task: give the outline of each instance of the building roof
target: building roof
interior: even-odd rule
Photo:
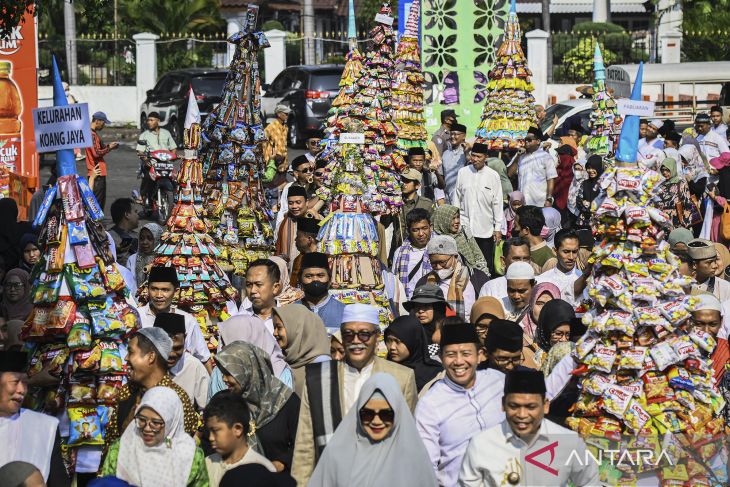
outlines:
[[[550,0],[550,14],[591,13],[593,10],[593,0]],[[647,13],[643,5],[645,0],[610,0],[610,5],[611,13]],[[541,0],[517,0],[517,13],[536,14],[540,14],[542,10]]]
[[[265,3],[267,7],[275,10],[294,11],[298,11],[302,9],[302,0],[279,0],[264,2],[260,0],[219,0],[221,9],[240,9],[244,10],[251,3],[261,5]],[[342,0],[313,0],[313,7],[316,9],[334,9],[338,7]]]

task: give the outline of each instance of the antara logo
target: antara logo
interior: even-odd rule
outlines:
[[[0,39],[0,54],[5,55],[11,55],[17,52],[20,48],[22,43],[20,41],[24,40],[21,30],[22,26],[19,25],[13,28],[9,36]]]

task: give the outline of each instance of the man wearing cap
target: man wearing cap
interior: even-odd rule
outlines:
[[[278,228],[288,211],[288,194],[289,188],[293,185],[300,186],[306,190],[306,198],[308,202],[312,197],[316,188],[313,175],[315,168],[315,163],[311,161],[304,155],[295,157],[291,164],[291,168],[294,176],[294,181],[288,183],[283,187],[279,201],[279,209],[277,213],[276,224],[276,228]]]
[[[118,391],[117,404],[112,410],[105,433],[105,452],[121,435],[133,419],[139,402],[146,391],[153,387],[168,387],[175,391],[183,405],[184,419],[184,430],[192,436],[197,432],[199,424],[199,417],[194,408],[186,391],[173,381],[168,369],[168,361],[172,348],[172,341],[165,330],[155,327],[141,329],[132,335],[128,343],[127,358],[128,382]]]
[[[174,382],[186,391],[190,400],[194,405],[196,410],[202,410],[207,404],[210,375],[202,363],[185,350],[185,320],[182,315],[171,313],[161,313],[156,316],[154,327],[164,330],[172,341],[172,347],[167,360],[170,374]]]
[[[519,324],[513,321],[502,319],[494,319],[490,325],[484,341],[484,346],[486,353],[486,360],[479,367],[480,369],[485,368],[492,368],[505,373],[523,364],[524,360],[523,345],[524,347],[523,329]]]
[[[472,269],[464,264],[458,252],[457,245],[453,237],[445,235],[437,235],[432,237],[427,246],[427,250],[432,271],[419,280],[416,287],[429,283],[437,284],[443,291],[449,305],[459,317],[469,322],[471,309],[482,288],[489,279],[486,273],[478,269]]]
[[[702,152],[708,161],[713,158],[718,157],[724,152],[730,152],[727,139],[717,133],[712,131],[712,122],[710,116],[704,113],[701,113],[696,116],[694,125],[697,135],[696,139]]]
[[[444,189],[446,196],[446,202],[452,205],[454,200],[458,175],[458,171],[466,165],[466,157],[468,150],[468,145],[465,141],[467,129],[465,125],[457,123],[451,125],[450,134],[450,145],[442,154],[442,163],[440,169],[441,175],[444,181]]]
[[[288,262],[290,271],[294,260],[299,254],[295,244],[297,232],[297,223],[299,218],[306,216],[307,210],[307,192],[304,187],[297,185],[291,185],[287,191],[287,198],[288,208],[276,230],[276,244],[275,255],[280,256]]]
[[[375,351],[380,332],[379,323],[379,308],[363,304],[353,304],[345,307],[340,330],[345,348],[345,361],[330,361],[308,364],[305,369],[306,379],[301,398],[301,404],[291,474],[300,486],[306,485],[323,450],[342,419],[356,402],[363,384],[374,374],[380,372],[390,374],[398,383],[411,411],[415,408],[417,392],[413,370],[376,356]]]
[[[288,150],[287,146],[288,136],[288,127],[287,122],[291,110],[287,105],[280,104],[275,107],[275,118],[266,126],[265,131],[266,140],[263,146],[263,151],[264,159],[267,163],[267,175],[271,168],[280,173],[285,173],[288,167]]]
[[[578,234],[573,229],[561,229],[556,234],[554,240],[555,248],[557,259],[557,266],[543,273],[536,277],[537,283],[548,282],[555,284],[560,290],[562,299],[575,307],[576,301],[575,296],[579,296],[583,291],[585,287],[585,279],[581,279],[578,285],[579,289],[575,290],[575,284],[583,274],[578,268],[577,264],[580,245]]]
[[[638,143],[639,149],[647,145],[650,145],[657,149],[662,150],[664,149],[664,140],[658,135],[664,124],[663,120],[656,119],[652,120],[648,121],[646,131],[644,137],[640,139]]]
[[[525,151],[519,158],[516,164],[512,164],[508,169],[508,176],[513,177],[516,173],[518,177],[518,187],[525,197],[525,204],[540,207],[550,207],[553,203],[553,190],[557,174],[555,162],[550,154],[541,148],[541,141],[542,133],[539,128],[531,126],[525,139]]]
[[[475,434],[499,424],[505,418],[500,403],[504,386],[504,374],[494,369],[477,371],[477,366],[484,357],[474,325],[464,323],[443,326],[441,331],[440,356],[446,376],[434,383],[426,394],[421,397],[417,406],[415,416],[417,427],[430,458],[440,486],[452,486],[456,484],[463,456],[470,438]]]
[[[311,252],[302,255],[302,266],[299,278],[301,288],[304,292],[304,298],[298,302],[320,317],[326,328],[329,335],[334,334],[340,327],[345,306],[342,302],[331,296],[329,291],[331,282],[331,276],[328,255],[318,252]]]
[[[319,226],[320,220],[306,217],[297,218],[297,228],[295,242],[295,246],[299,254],[293,261],[290,280],[291,287],[298,287],[299,283],[299,275],[301,271],[301,264],[304,253],[305,254],[317,251]]]
[[[536,274],[540,269],[531,261],[530,246],[529,242],[525,238],[516,236],[508,239],[503,243],[503,254],[500,258],[502,272],[506,274],[506,271],[513,262],[526,262],[532,264],[536,269]],[[480,297],[486,296],[490,296],[500,300],[507,297],[507,284],[506,277],[503,275],[498,277],[494,277],[486,283],[480,292]]]
[[[645,169],[658,170],[665,157],[664,148],[664,141],[659,135],[659,130],[665,124],[660,120],[651,120],[647,125],[646,134],[645,138],[640,139],[638,147],[637,160],[640,166]]]
[[[203,363],[208,371],[212,371],[211,356],[197,321],[192,315],[178,308],[172,303],[179,287],[179,283],[175,267],[156,266],[151,268],[147,283],[149,300],[147,304],[138,308],[142,328],[154,327],[156,316],[160,313],[174,313],[184,316],[186,333],[185,344],[185,349]]]
[[[481,487],[487,485],[526,485],[531,486],[548,485],[601,486],[596,463],[583,461],[586,457],[586,445],[577,433],[543,418],[549,409],[549,402],[546,398],[545,378],[542,372],[526,369],[516,369],[508,372],[505,377],[502,404],[506,418],[502,422],[472,437],[466,450],[458,479],[458,487]],[[531,461],[532,453],[536,461]]]
[[[36,467],[41,473],[48,486],[69,486],[71,482],[64,466],[61,453],[61,440],[58,429],[59,421],[55,417],[30,410],[21,407],[28,391],[28,377],[26,373],[28,353],[16,351],[0,351],[0,445],[0,466],[16,461],[24,461]],[[0,478],[0,485],[4,485],[4,479]]]
[[[105,208],[106,194],[106,184],[107,168],[104,156],[119,146],[118,142],[112,142],[107,145],[100,139],[99,134],[105,127],[106,123],[111,123],[104,112],[95,112],[92,116],[91,126],[92,138],[92,146],[85,148],[87,172],[90,178],[98,166],[98,173],[94,182],[93,192],[102,210]]]
[[[159,112],[153,112],[148,113],[146,123],[147,128],[143,133],[139,135],[136,147],[136,151],[143,163],[141,170],[143,178],[141,185],[141,192],[146,201],[150,201],[154,196],[155,183],[150,176],[150,161],[146,154],[147,151],[166,150],[176,152],[177,144],[169,130],[160,127],[160,117]]]
[[[514,262],[507,270],[506,276],[507,288],[507,297],[502,299],[502,303],[505,313],[506,319],[520,322],[528,310],[528,306],[533,288],[536,283],[534,269],[530,264],[523,262]],[[529,331],[534,333],[534,330]]]
[[[440,116],[441,126],[434,133],[431,140],[435,146],[440,156],[449,148],[449,144],[451,139],[450,134],[453,125],[457,123],[457,119],[455,111],[452,109],[441,110]]]
[[[422,208],[416,208],[407,214],[405,224],[408,234],[402,245],[395,250],[393,260],[393,271],[405,288],[407,298],[412,295],[418,281],[432,270],[429,259],[429,255],[426,248],[432,236],[432,225],[429,212]]]
[[[712,242],[705,239],[698,238],[691,240],[688,244],[688,253],[692,261],[691,269],[693,276],[698,283],[692,287],[692,293],[705,292],[712,294],[719,299],[723,303],[730,299],[730,283],[716,276],[718,268],[717,257],[717,250]]]
[[[495,274],[494,265],[494,247],[501,239],[501,229],[504,218],[502,185],[500,177],[497,172],[486,165],[488,148],[485,144],[476,143],[472,146],[469,156],[470,165],[459,169],[457,177],[456,188],[452,204],[460,209],[461,226],[473,235],[488,265],[490,274]]]

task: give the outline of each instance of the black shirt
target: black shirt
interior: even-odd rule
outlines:
[[[299,397],[293,393],[273,420],[256,430],[256,435],[264,450],[263,455],[271,462],[277,461],[283,463],[285,467],[285,472],[290,472],[292,463],[294,446],[297,432],[300,405],[301,403]]]

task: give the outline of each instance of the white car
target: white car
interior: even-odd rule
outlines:
[[[547,130],[553,122],[554,116],[558,116],[558,122],[554,134],[558,134],[560,129],[568,118],[574,115],[580,115],[582,125],[587,134],[590,132],[588,123],[592,109],[592,99],[581,98],[579,99],[573,99],[562,101],[550,106],[546,110],[546,115],[540,127],[543,131]]]

